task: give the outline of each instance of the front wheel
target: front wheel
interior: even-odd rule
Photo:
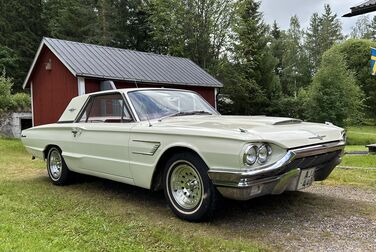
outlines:
[[[56,147],[52,147],[49,151],[48,153],[47,160],[47,169],[49,177],[51,181],[54,185],[60,185],[60,186],[64,185],[68,183],[71,176],[71,172],[68,168],[61,154],[61,150]]]
[[[200,157],[190,152],[185,152],[176,154],[169,159],[166,164],[166,168],[164,174],[164,191],[170,207],[177,216],[183,219],[191,221],[199,221],[210,217],[213,213],[218,197],[218,192],[207,175],[208,167]]]

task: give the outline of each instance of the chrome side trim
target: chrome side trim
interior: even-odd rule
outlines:
[[[136,154],[143,155],[153,156],[158,149],[160,147],[161,143],[156,141],[137,140],[131,140],[134,142],[145,143],[149,143],[154,144],[154,145],[149,152],[132,151],[132,154]]]
[[[245,187],[249,187],[251,181],[254,176],[277,172],[293,161],[294,159],[317,155],[344,149],[345,145],[345,141],[341,141],[335,142],[321,144],[317,145],[294,149],[288,150],[284,157],[278,161],[270,165],[262,167],[258,169],[209,169],[208,174],[214,185],[223,186],[243,188]]]

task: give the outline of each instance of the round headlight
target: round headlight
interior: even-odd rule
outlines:
[[[268,152],[268,156],[271,156],[273,152],[272,153],[272,149],[270,145],[266,145],[267,147]]]
[[[268,158],[268,151],[269,153],[268,146],[266,145],[261,145],[258,150],[258,160],[260,164],[262,164],[266,162]]]
[[[347,140],[347,138],[346,131],[343,131],[341,132],[342,140],[346,142]]]
[[[257,158],[257,146],[253,145],[249,145],[251,146],[248,146],[245,152],[244,157],[244,163],[248,165],[252,165],[256,162]]]

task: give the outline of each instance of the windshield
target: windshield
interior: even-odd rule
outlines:
[[[165,118],[163,117],[178,116],[200,114],[218,114],[205,100],[195,93],[186,91],[168,90],[141,90],[137,91],[128,92],[128,96],[136,111],[141,121],[147,120]]]

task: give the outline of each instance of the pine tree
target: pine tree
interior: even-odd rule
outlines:
[[[277,23],[276,20],[274,20],[271,31],[270,33],[273,38],[275,39],[279,39],[281,36],[281,32],[280,28]]]
[[[114,0],[98,0],[96,7],[98,24],[96,31],[96,35],[95,36],[97,39],[96,43],[103,45],[110,46],[114,44],[114,31],[113,33],[114,26],[113,28],[114,23],[115,15],[114,17],[115,11]]]
[[[327,5],[324,5],[324,12],[320,18],[320,36],[319,43],[320,41],[321,52],[320,56],[326,51],[332,47],[335,44],[343,40],[342,30],[342,26],[338,18],[337,19],[337,14],[333,14],[333,13],[329,4],[325,4]]]
[[[12,1],[0,1],[0,44],[3,48],[2,51],[6,50],[8,56],[11,55],[13,67],[7,67],[7,76],[11,76],[14,82],[13,91],[17,91],[21,90],[22,84],[32,61],[42,37],[45,32],[45,28],[42,16],[42,1],[38,0],[22,1],[24,0],[16,0]]]
[[[273,22],[272,30],[270,31],[271,41],[270,47],[272,52],[272,55],[277,59],[277,63],[275,67],[275,72],[281,79],[282,75],[282,67],[283,55],[285,50],[284,45],[285,34],[280,29],[276,21]]]
[[[321,46],[320,43],[320,33],[321,31],[319,14],[318,13],[314,13],[311,18],[310,21],[310,25],[307,30],[305,34],[305,47],[307,51],[310,61],[310,67],[313,75],[315,73],[320,63],[322,52]]]
[[[363,94],[356,82],[354,74],[347,69],[346,63],[342,54],[337,52],[335,47],[324,53],[322,63],[316,75],[314,76],[312,85],[309,91],[309,97],[306,105],[308,118],[313,121],[322,122],[329,121],[337,125],[342,126],[349,122],[353,122],[361,119],[363,106]]]
[[[246,97],[248,99],[242,99],[242,104],[240,105],[242,112],[246,114],[265,113],[270,105],[272,99],[280,95],[280,88],[279,79],[275,72],[275,68],[278,62],[276,58],[272,56],[272,51],[269,47],[271,38],[267,36],[268,28],[262,20],[262,15],[259,10],[260,2],[249,0],[238,1],[236,11],[235,20],[233,29],[235,33],[235,40],[233,46],[235,60],[242,77],[242,81],[238,95]]]
[[[233,29],[236,34],[236,43],[234,43],[234,49],[236,60],[242,63],[247,71],[249,76],[253,76],[257,79],[258,77],[256,71],[259,65],[262,54],[262,50],[266,47],[267,41],[266,39],[267,27],[262,18],[262,14],[259,12],[260,2],[252,0],[244,0],[238,2],[237,10],[237,14]]]
[[[48,33],[47,35],[51,37],[81,42],[97,42],[96,35],[96,31],[99,26],[96,20],[95,5],[94,0],[47,0],[44,5],[45,9],[44,14],[44,18],[47,23]]]
[[[125,48],[143,51],[150,51],[153,47],[151,35],[151,27],[148,20],[150,15],[149,10],[150,5],[148,1],[140,0],[120,0],[114,2],[115,11],[114,24],[114,31],[113,38],[115,46]]]

